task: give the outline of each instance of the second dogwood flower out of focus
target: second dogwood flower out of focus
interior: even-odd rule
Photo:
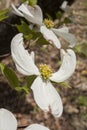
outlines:
[[[19,16],[23,17],[28,21],[32,23],[37,25],[38,29],[42,34],[45,39],[50,43],[53,44],[59,49],[61,48],[61,44],[58,38],[59,36],[61,37],[69,43],[70,43],[69,46],[70,47],[74,47],[76,43],[76,40],[73,34],[69,33],[69,29],[65,26],[61,28],[57,29],[59,28],[54,28],[54,24],[53,21],[47,19],[43,19],[43,14],[41,8],[37,5],[36,5],[33,7],[29,5],[26,2],[22,4],[18,7],[20,8],[16,8],[12,3],[12,7],[15,14]]]

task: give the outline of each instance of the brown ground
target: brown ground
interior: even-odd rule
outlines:
[[[2,108],[2,107],[12,111],[15,115],[18,120],[18,129],[22,130],[21,128],[31,124],[34,123],[39,123],[47,126],[51,130],[87,130],[87,57],[77,54],[77,66],[75,72],[72,76],[67,82],[72,87],[70,88],[66,88],[60,85],[56,85],[56,89],[58,87],[60,91],[60,94],[62,98],[64,106],[64,110],[63,114],[59,119],[55,119],[50,113],[45,113],[37,107],[33,99],[33,96],[31,91],[29,94],[24,95],[24,93],[21,93],[21,94],[11,89],[6,80],[2,75],[1,73],[0,76],[0,108]],[[78,43],[82,44],[87,43],[87,1],[85,0],[76,0],[76,1],[71,8],[73,13],[72,16],[74,23],[68,24],[68,25],[71,30],[75,35],[77,39]],[[58,63],[59,58],[58,60],[59,53],[55,48],[53,49],[49,46],[47,49],[42,51],[42,50],[37,49],[36,52],[36,62],[39,63],[41,62],[50,63],[51,66],[55,68],[53,69],[57,69]],[[11,65],[9,66],[14,67],[12,62],[11,57],[9,57],[1,61],[7,65]],[[50,56],[52,58],[49,58],[49,54]]]

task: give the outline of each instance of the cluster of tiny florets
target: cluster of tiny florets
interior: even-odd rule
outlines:
[[[53,21],[48,19],[44,19],[43,23],[45,24],[47,28],[50,28],[54,27],[54,22]]]
[[[41,76],[44,77],[42,78],[46,80],[49,79],[49,78],[52,74],[52,70],[51,69],[48,65],[44,64],[41,64],[39,68],[40,70]]]

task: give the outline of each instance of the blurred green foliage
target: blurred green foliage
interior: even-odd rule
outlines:
[[[87,1],[85,1],[84,4],[85,7],[87,7]]]
[[[87,57],[87,42],[84,43],[76,45],[74,49],[77,54]]]
[[[56,13],[56,18],[60,20],[61,20],[61,19],[63,15],[63,13],[59,11]]]
[[[82,95],[78,97],[77,101],[77,105],[82,108],[79,108],[82,110],[80,114],[80,118],[85,121],[87,121],[87,96]]]
[[[60,26],[64,24],[72,23],[71,17],[67,15],[68,16],[64,17],[64,13],[60,11],[59,10],[56,14],[56,18],[58,21],[58,26]]]
[[[87,112],[83,112],[80,114],[80,118],[85,121],[87,121]]]
[[[86,106],[87,108],[87,96],[81,95],[83,96],[79,96],[78,100],[78,104],[81,106]]]

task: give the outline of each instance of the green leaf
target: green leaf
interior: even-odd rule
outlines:
[[[64,87],[68,88],[72,88],[71,87],[67,82],[60,82],[62,83],[57,83]]]
[[[35,75],[31,75],[33,76],[26,76],[27,86],[30,88],[32,84],[37,76]]]
[[[34,6],[37,4],[37,0],[29,0],[29,5]]]
[[[52,16],[47,13],[46,14],[46,15],[48,19],[53,21],[53,20]]]
[[[26,25],[28,24],[23,21],[21,21],[21,25],[16,25],[18,30],[19,30],[19,32],[23,33],[26,40],[30,40],[31,39],[35,40],[40,34],[39,32],[35,32],[35,31],[30,29],[29,26],[30,25]]]
[[[28,0],[22,0],[22,3],[26,2]]]
[[[8,9],[4,9],[6,10],[1,10],[0,13],[0,21],[1,21],[7,18],[8,16],[7,17]]]
[[[20,32],[24,34],[24,38],[27,40],[31,40],[31,39],[36,41],[37,44],[42,45],[49,44],[49,42],[45,39],[44,39],[43,35],[39,32],[35,32],[35,31],[30,29],[28,25],[23,21],[22,20],[21,25],[16,25],[19,31]],[[31,46],[33,46],[32,44]]]
[[[32,39],[33,36],[32,31],[33,30],[30,30],[27,24],[23,21],[21,21],[21,25],[16,25],[17,28],[19,32],[23,33],[26,40],[28,40]]]
[[[29,87],[26,85],[25,85],[21,87],[19,86],[14,89],[19,92],[24,91],[25,93],[29,93]]]
[[[72,23],[71,19],[67,17],[66,17],[63,22],[63,23],[68,24],[68,23]]]
[[[7,79],[12,88],[14,88],[15,89],[18,85],[19,87],[19,82],[17,77],[14,71],[3,64],[1,62],[0,67],[2,73]]]
[[[8,9],[3,9],[5,10],[0,10],[0,15],[3,15],[8,13]]]
[[[35,6],[37,4],[37,0],[22,0],[22,3],[27,2],[29,2],[27,3],[31,6]]]
[[[58,82],[60,83],[54,82],[52,80],[52,82],[57,84],[63,87],[70,88],[72,87],[66,82]]]
[[[1,63],[0,64],[0,68],[3,75],[5,76],[9,83],[12,88],[19,92],[23,91],[27,93],[29,92],[29,87],[26,85],[23,86],[19,86],[19,82],[18,78],[13,70]],[[24,82],[20,83],[23,84],[23,83]]]
[[[39,34],[42,36],[37,40],[37,44],[42,45],[48,45],[50,43],[45,39],[44,38],[42,34]]]
[[[63,14],[62,12],[58,11],[56,14],[56,18],[60,20],[62,18]]]

